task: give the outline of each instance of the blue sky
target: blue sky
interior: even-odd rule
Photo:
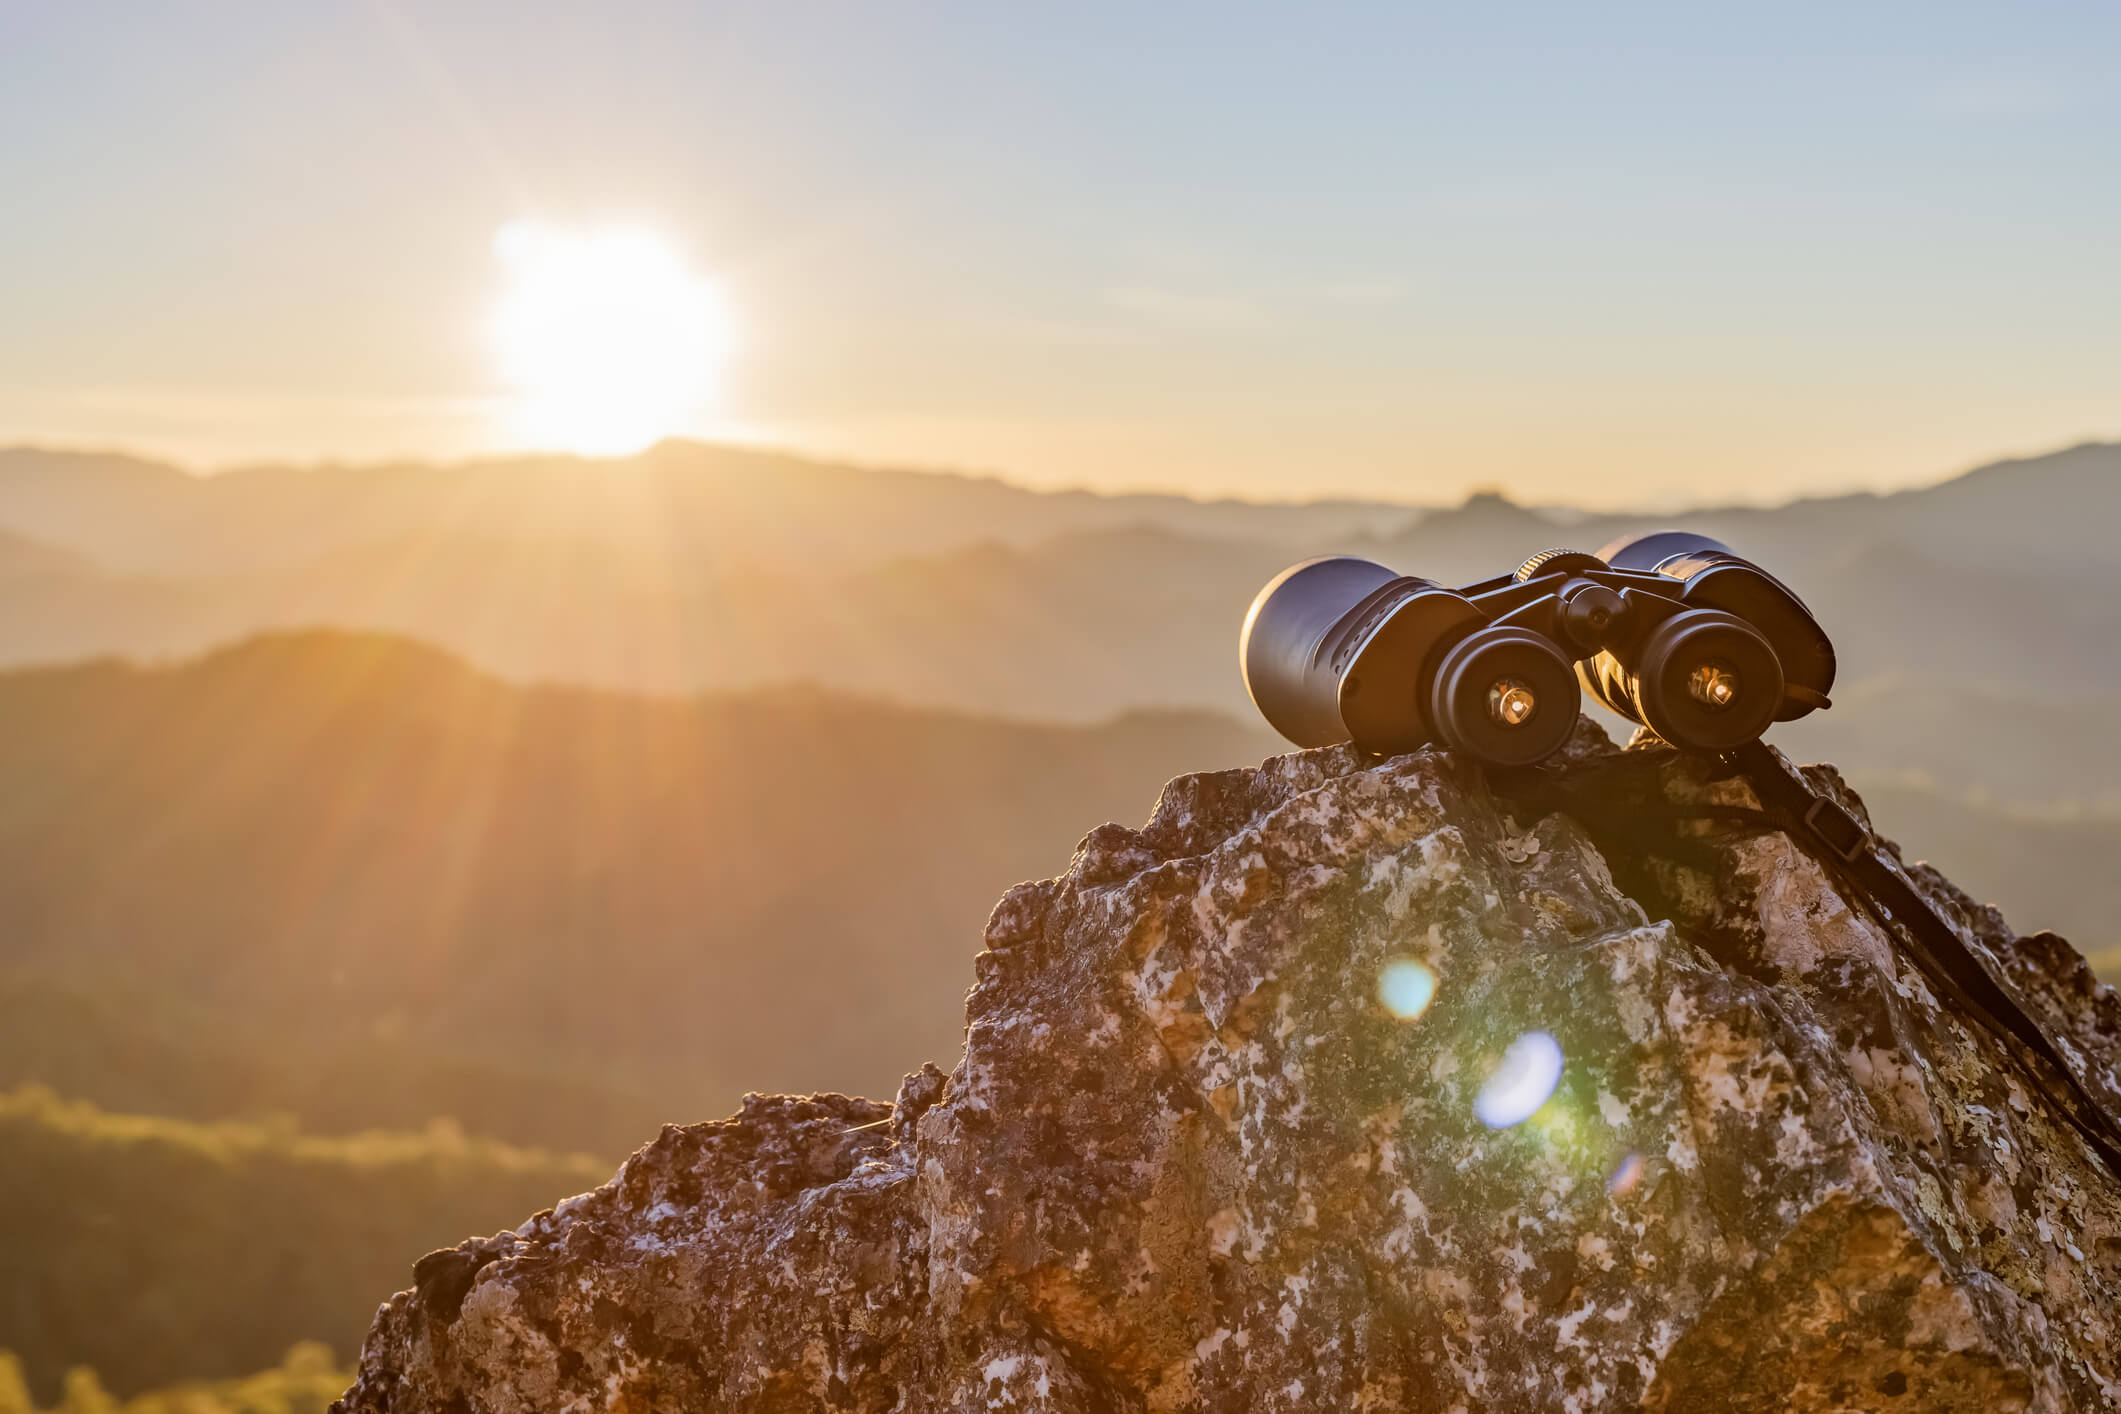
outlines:
[[[1703,500],[1930,480],[1986,457],[2120,434],[2121,6],[1575,6],[944,4],[55,3],[6,0],[0,30],[0,436],[137,447],[206,465],[253,458],[468,454],[510,446],[486,332],[497,289],[493,233],[514,220],[585,232],[620,223],[657,231],[724,290],[739,336],[714,407],[672,431],[750,438],[879,460],[991,469],[1025,481],[1290,496],[1348,492],[1433,501],[1481,484],[1578,502]]]

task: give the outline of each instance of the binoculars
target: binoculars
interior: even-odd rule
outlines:
[[[1295,565],[1269,582],[1250,607],[1240,641],[1241,668],[1251,698],[1272,727],[1301,747],[1347,742],[1379,756],[1403,753],[1433,741],[1496,766],[1531,766],[1558,750],[1572,732],[1584,693],[1679,749],[1713,755],[1756,740],[1769,725],[1827,707],[1836,665],[1831,643],[1800,599],[1772,575],[1705,535],[1665,530],[1618,540],[1595,555],[1566,549],[1542,550],[1510,574],[1454,589],[1356,557],[1324,557]]]

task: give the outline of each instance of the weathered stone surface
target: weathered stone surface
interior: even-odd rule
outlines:
[[[1638,829],[1525,810],[1511,784],[1429,750],[1377,764],[1336,748],[1171,783],[1145,828],[1094,830],[1060,878],[1017,887],[997,905],[978,959],[963,1062],[909,1077],[895,1107],[837,1096],[754,1097],[730,1120],[665,1130],[602,1187],[508,1232],[422,1261],[416,1285],[379,1312],[348,1411],[687,1410],[2065,1410],[2121,1407],[2121,1183],[2104,1171],[1998,1040],[1942,1005],[1883,928],[1781,833],[1645,816]],[[2121,1107],[2114,1071],[2121,1006],[2059,938],[2022,938],[1917,865],[1916,883],[1948,908],[2104,1098]],[[1474,1104],[1513,1041],[1548,1033],[1565,1059],[1553,1097],[1523,1124],[1490,1129]],[[1664,803],[1749,805],[1749,788],[1675,756],[1633,757]],[[1403,959],[1432,970],[1434,1003],[1404,1020],[1380,1001],[1380,975]],[[1587,728],[1562,774],[1610,767],[1612,750]]]

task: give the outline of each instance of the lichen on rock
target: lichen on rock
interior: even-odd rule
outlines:
[[[1881,922],[1789,837],[1762,827],[1649,819],[1640,832],[1526,803],[1542,797],[1433,749],[1377,763],[1339,747],[1171,782],[1144,828],[1093,830],[1061,876],[1012,889],[993,911],[969,1000],[963,1060],[910,1075],[894,1106],[837,1096],[752,1097],[727,1121],[665,1129],[602,1186],[508,1232],[430,1256],[376,1317],[348,1414],[551,1410],[2084,1410],[2121,1407],[2121,1180],[2102,1168],[2003,1041],[1941,1001]],[[2093,1093],[2117,1109],[2121,1005],[2059,938],[2022,938],[1919,864],[1907,872],[2043,1023]],[[1634,773],[1665,805],[1744,804],[1745,783],[1663,753]],[[1587,723],[1552,774],[1593,773],[1616,753]],[[1421,1006],[1389,1005],[1379,980],[1414,964],[1435,984]],[[1531,1085],[1521,1123],[1481,1097]],[[1558,1076],[1497,1071],[1558,1049]],[[1813,784],[1862,808],[1830,771]]]

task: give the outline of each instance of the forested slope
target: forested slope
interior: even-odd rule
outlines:
[[[110,1112],[28,1086],[0,1094],[0,1346],[24,1358],[33,1388],[49,1399],[64,1368],[91,1366],[116,1393],[131,1393],[182,1378],[234,1377],[271,1366],[297,1341],[317,1338],[348,1354],[355,1348],[379,1295],[406,1286],[414,1259],[469,1232],[492,1232],[610,1176],[606,1161],[508,1147],[438,1124],[425,1131],[314,1138],[285,1125],[191,1122]]]
[[[797,690],[686,700],[504,683],[403,639],[317,632],[259,640],[168,669],[99,665],[0,674],[0,975],[46,999],[62,995],[86,1029],[111,1034],[112,995],[145,996],[130,1063],[61,1035],[0,1041],[0,1083],[37,1079],[115,1107],[172,1107],[196,1117],[293,1109],[313,1125],[414,1124],[447,1113],[478,1133],[607,1152],[620,1131],[598,1121],[599,1095],[637,1096],[661,1119],[719,1115],[751,1087],[891,1092],[903,1071],[956,1054],[972,957],[991,903],[1013,882],[1054,871],[1086,831],[1108,820],[1140,821],[1170,775],[1255,761],[1275,747],[1266,734],[1205,713],[1140,713],[1092,729],[1014,723]],[[521,1077],[567,1076],[550,1112],[528,1105]],[[203,1058],[166,1065],[169,1037]],[[285,1073],[243,1060],[264,1053]]]

